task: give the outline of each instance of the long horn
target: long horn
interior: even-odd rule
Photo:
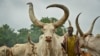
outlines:
[[[34,5],[30,2],[26,4],[30,5],[29,6],[29,16],[32,22],[36,25],[40,27],[43,27],[44,23],[43,23],[38,20],[37,19],[35,16],[33,6]]]
[[[86,34],[92,34],[93,28],[96,21],[100,16],[96,17],[93,21],[91,26],[89,30]]]
[[[72,27],[70,19],[69,21],[68,19],[69,27]]]
[[[76,18],[76,23],[75,21],[77,30],[79,32],[82,37],[84,35],[79,25],[78,20],[79,17],[81,13],[80,12]]]
[[[30,36],[30,32],[28,32],[28,42],[34,46],[34,43],[31,41]]]
[[[66,6],[59,4],[53,4],[46,7],[48,8],[53,7],[57,7],[63,9],[64,10],[64,14],[62,18],[56,22],[54,23],[53,23],[55,27],[58,27],[65,23],[65,22],[68,18],[69,14],[69,10]]]

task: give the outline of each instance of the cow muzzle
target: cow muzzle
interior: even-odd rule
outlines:
[[[46,36],[46,42],[51,42],[52,40],[51,41],[51,36]]]

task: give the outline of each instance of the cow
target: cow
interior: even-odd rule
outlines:
[[[15,44],[12,48],[11,46],[11,51],[13,56],[32,56],[33,54],[33,45],[32,45],[29,43],[25,43],[23,44]]]
[[[1,46],[0,49],[0,56],[10,56],[10,52],[11,54],[10,49],[10,48],[5,45],[3,46]]]
[[[58,35],[56,34],[55,33],[55,29],[59,27],[63,24],[65,23],[68,18],[69,14],[69,11],[67,7],[63,5],[59,4],[53,4],[46,7],[48,8],[53,7],[57,7],[63,9],[64,10],[64,14],[62,18],[59,20],[53,23],[44,23],[38,20],[35,16],[33,8],[33,4],[31,2],[27,3],[29,6],[29,15],[30,19],[32,22],[32,23],[36,25],[42,29],[43,33],[40,37],[41,40],[39,40],[37,48],[37,52],[38,56],[62,56],[61,52],[62,53],[61,49],[62,51],[62,47],[58,39],[60,38],[56,36]]]
[[[30,39],[29,38],[30,36],[28,34],[28,42],[22,44],[18,43],[14,45],[14,46],[10,48],[10,53],[11,51],[10,55],[12,56],[36,56],[34,50],[34,44],[31,44],[29,43]],[[11,55],[11,54],[12,54],[13,55]]]
[[[79,25],[78,21],[79,15],[82,13],[79,13],[76,19],[76,27],[78,31],[80,34],[80,41],[83,47],[87,49],[90,53],[92,56],[100,56],[100,44],[99,46],[100,42],[100,34],[97,34],[95,37],[92,33],[95,21],[100,17],[100,16],[96,17],[93,21],[91,26],[88,32],[84,33],[82,31]]]

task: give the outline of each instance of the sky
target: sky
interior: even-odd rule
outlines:
[[[73,26],[75,30],[74,33],[76,30],[75,23],[75,19],[77,15],[81,12],[82,13],[79,18],[79,22],[82,30],[83,32],[87,32],[93,20],[98,16],[100,16],[100,0],[0,0],[0,27],[4,24],[8,24],[9,26],[17,31],[19,29],[24,28],[28,28],[29,30],[31,23],[32,25],[32,23],[29,18],[28,9],[29,8],[27,4],[26,6],[26,3],[31,2],[33,3],[35,14],[39,21],[42,17],[54,17],[58,19],[59,21],[59,17],[60,19],[63,15],[63,11],[61,9],[57,8],[52,8],[46,9],[47,6],[51,4],[62,4],[66,6],[67,7],[68,7],[70,14],[68,19],[71,21],[72,25]],[[93,34],[97,34],[98,32],[100,35],[100,17],[96,22],[93,30]],[[68,27],[68,21],[65,21],[67,22],[63,25],[66,27]]]

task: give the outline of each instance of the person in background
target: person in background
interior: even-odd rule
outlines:
[[[69,21],[68,33],[65,35],[64,34],[64,39],[62,45],[65,51],[68,56],[80,56],[80,49],[79,44],[79,40],[77,35],[73,35],[73,27],[71,26],[71,22]]]

